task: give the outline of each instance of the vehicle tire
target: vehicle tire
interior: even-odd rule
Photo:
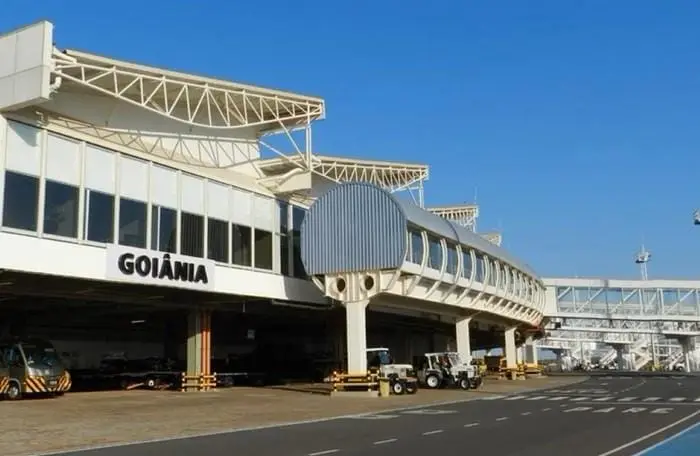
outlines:
[[[10,400],[17,400],[21,399],[22,395],[21,389],[18,383],[14,382],[11,382],[8,387],[6,394],[6,397]]]
[[[397,395],[403,395],[405,392],[405,387],[402,381],[395,381],[391,386],[391,390],[392,394]]]
[[[440,387],[440,380],[438,376],[433,374],[431,374],[426,377],[425,382],[428,388],[432,389],[436,389]]]
[[[416,394],[418,389],[418,385],[416,382],[412,382],[410,383],[406,383],[406,388],[405,386],[406,394],[413,395],[411,394]]]
[[[458,384],[459,382],[459,386],[462,390],[466,390],[470,389],[470,383],[469,379],[465,378],[460,378]]]
[[[157,388],[155,387],[159,384],[158,383],[157,379],[153,378],[147,378],[146,383],[147,388],[152,389]]]

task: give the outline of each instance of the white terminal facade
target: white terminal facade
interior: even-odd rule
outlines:
[[[35,333],[51,336],[82,367],[94,365],[105,353],[120,349],[149,357],[165,352],[186,357],[188,373],[211,373],[210,359],[220,353],[250,350],[251,341],[267,337],[265,344],[286,347],[320,329],[350,372],[364,371],[366,344],[391,345],[405,357],[447,347],[469,356],[474,348],[504,347],[509,368],[516,366],[516,344],[526,344],[527,360],[537,360],[532,338],[541,328],[548,306],[546,286],[533,270],[501,248],[499,234],[475,235],[478,207],[470,205],[424,209],[423,183],[429,176],[425,165],[351,159],[313,153],[311,126],[326,115],[322,98],[179,73],[55,47],[52,23],[42,22],[0,36],[0,250],[0,336]],[[172,349],[156,335],[176,333],[181,313],[187,330]],[[312,231],[332,225],[334,209],[337,221],[363,220],[336,226],[337,231]],[[149,320],[163,323],[140,331],[132,326]],[[273,135],[289,140],[284,150],[271,141]],[[342,315],[336,332],[331,315]],[[390,225],[373,225],[373,220],[387,220]],[[305,339],[305,349],[317,342]],[[277,318],[277,326],[266,323]]]

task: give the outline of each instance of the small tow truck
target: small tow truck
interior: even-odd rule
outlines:
[[[367,348],[367,363],[368,369],[372,372],[378,373],[380,377],[385,378],[389,380],[391,393],[396,395],[409,394],[416,394],[418,387],[418,381],[415,371],[414,366],[410,364],[395,364],[388,348]]]
[[[482,377],[477,366],[474,365],[461,359],[459,353],[453,352],[438,352],[434,353],[426,353],[422,358],[418,357],[418,363],[419,367],[417,375],[420,382],[431,389],[436,389],[446,387],[458,387],[464,390],[473,389],[477,389],[482,383]]]

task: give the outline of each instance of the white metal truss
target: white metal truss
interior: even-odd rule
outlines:
[[[429,179],[429,169],[428,165],[420,164],[356,159],[312,154],[309,162],[305,163],[306,157],[302,155],[262,160],[255,165],[266,177],[259,179],[261,183],[267,184],[273,191],[285,180],[296,172],[306,170],[333,182],[365,182],[373,184],[390,192],[408,191],[416,204],[422,207],[423,203],[424,182]]]
[[[497,232],[489,232],[485,233],[480,233],[480,235],[488,241],[498,246],[502,246],[502,234]]]
[[[120,144],[125,144],[148,153],[156,152],[173,160],[202,167],[226,168],[254,164],[259,158],[258,154],[247,154],[236,141],[236,137],[253,138],[261,146],[286,159],[291,155],[304,158],[301,162],[307,170],[311,161],[311,122],[325,118],[325,101],[319,98],[187,74],[125,62],[73,50],[60,51],[54,48],[52,55],[51,89],[67,94],[78,92],[100,94],[139,108],[181,124],[189,129],[189,133],[173,134],[149,131],[147,126],[135,125],[127,130],[111,127],[105,118],[105,124],[94,125],[94,130],[100,130],[98,137]],[[261,137],[283,133],[293,145],[293,152],[284,152],[268,144]],[[303,132],[303,145],[294,134],[299,131]]]
[[[463,205],[446,206],[425,208],[430,212],[467,228],[472,232],[476,232],[476,226],[479,215],[479,206],[475,204],[465,204]]]
[[[324,100],[260,89],[250,86],[171,72],[143,66],[130,64],[72,50],[62,52],[54,50],[52,74],[56,77],[81,85],[168,118],[189,125],[217,129],[232,129],[261,126],[278,129],[281,122],[287,125],[303,125],[314,119],[323,118],[325,111]]]

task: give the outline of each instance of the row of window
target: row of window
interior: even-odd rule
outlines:
[[[657,302],[662,302],[665,304],[686,303],[694,305],[700,304],[700,297],[695,289],[637,289],[582,287],[558,287],[556,291],[559,303],[569,302],[574,303],[603,303],[616,304],[622,303],[629,304],[639,304],[643,301],[646,304]]]
[[[305,277],[300,258],[298,229],[305,213],[303,209],[280,201],[280,220],[285,220],[284,229],[278,234],[265,230],[152,204],[144,202],[87,189],[80,191],[78,187],[45,179],[43,206],[40,206],[40,180],[36,177],[6,170],[5,176],[2,223],[5,227],[55,236],[107,244],[116,242],[121,245],[210,259],[219,262],[268,270],[275,269],[275,250],[279,248],[280,271],[284,274]],[[83,206],[83,230],[79,230],[81,202]],[[39,228],[39,207],[43,211],[43,225]]]
[[[474,271],[474,281],[492,286],[509,293],[532,301],[535,293],[535,286],[532,280],[514,269],[496,260],[490,258],[481,252],[474,250],[474,261],[470,251],[461,246],[462,266],[461,277],[469,279]],[[444,253],[440,238],[427,234],[427,267],[436,270],[442,270]],[[412,263],[421,264],[424,256],[424,244],[422,235],[419,231],[411,230],[409,234],[410,239],[407,259]],[[447,243],[446,271],[448,274],[457,275],[458,269],[460,252],[455,244]]]

